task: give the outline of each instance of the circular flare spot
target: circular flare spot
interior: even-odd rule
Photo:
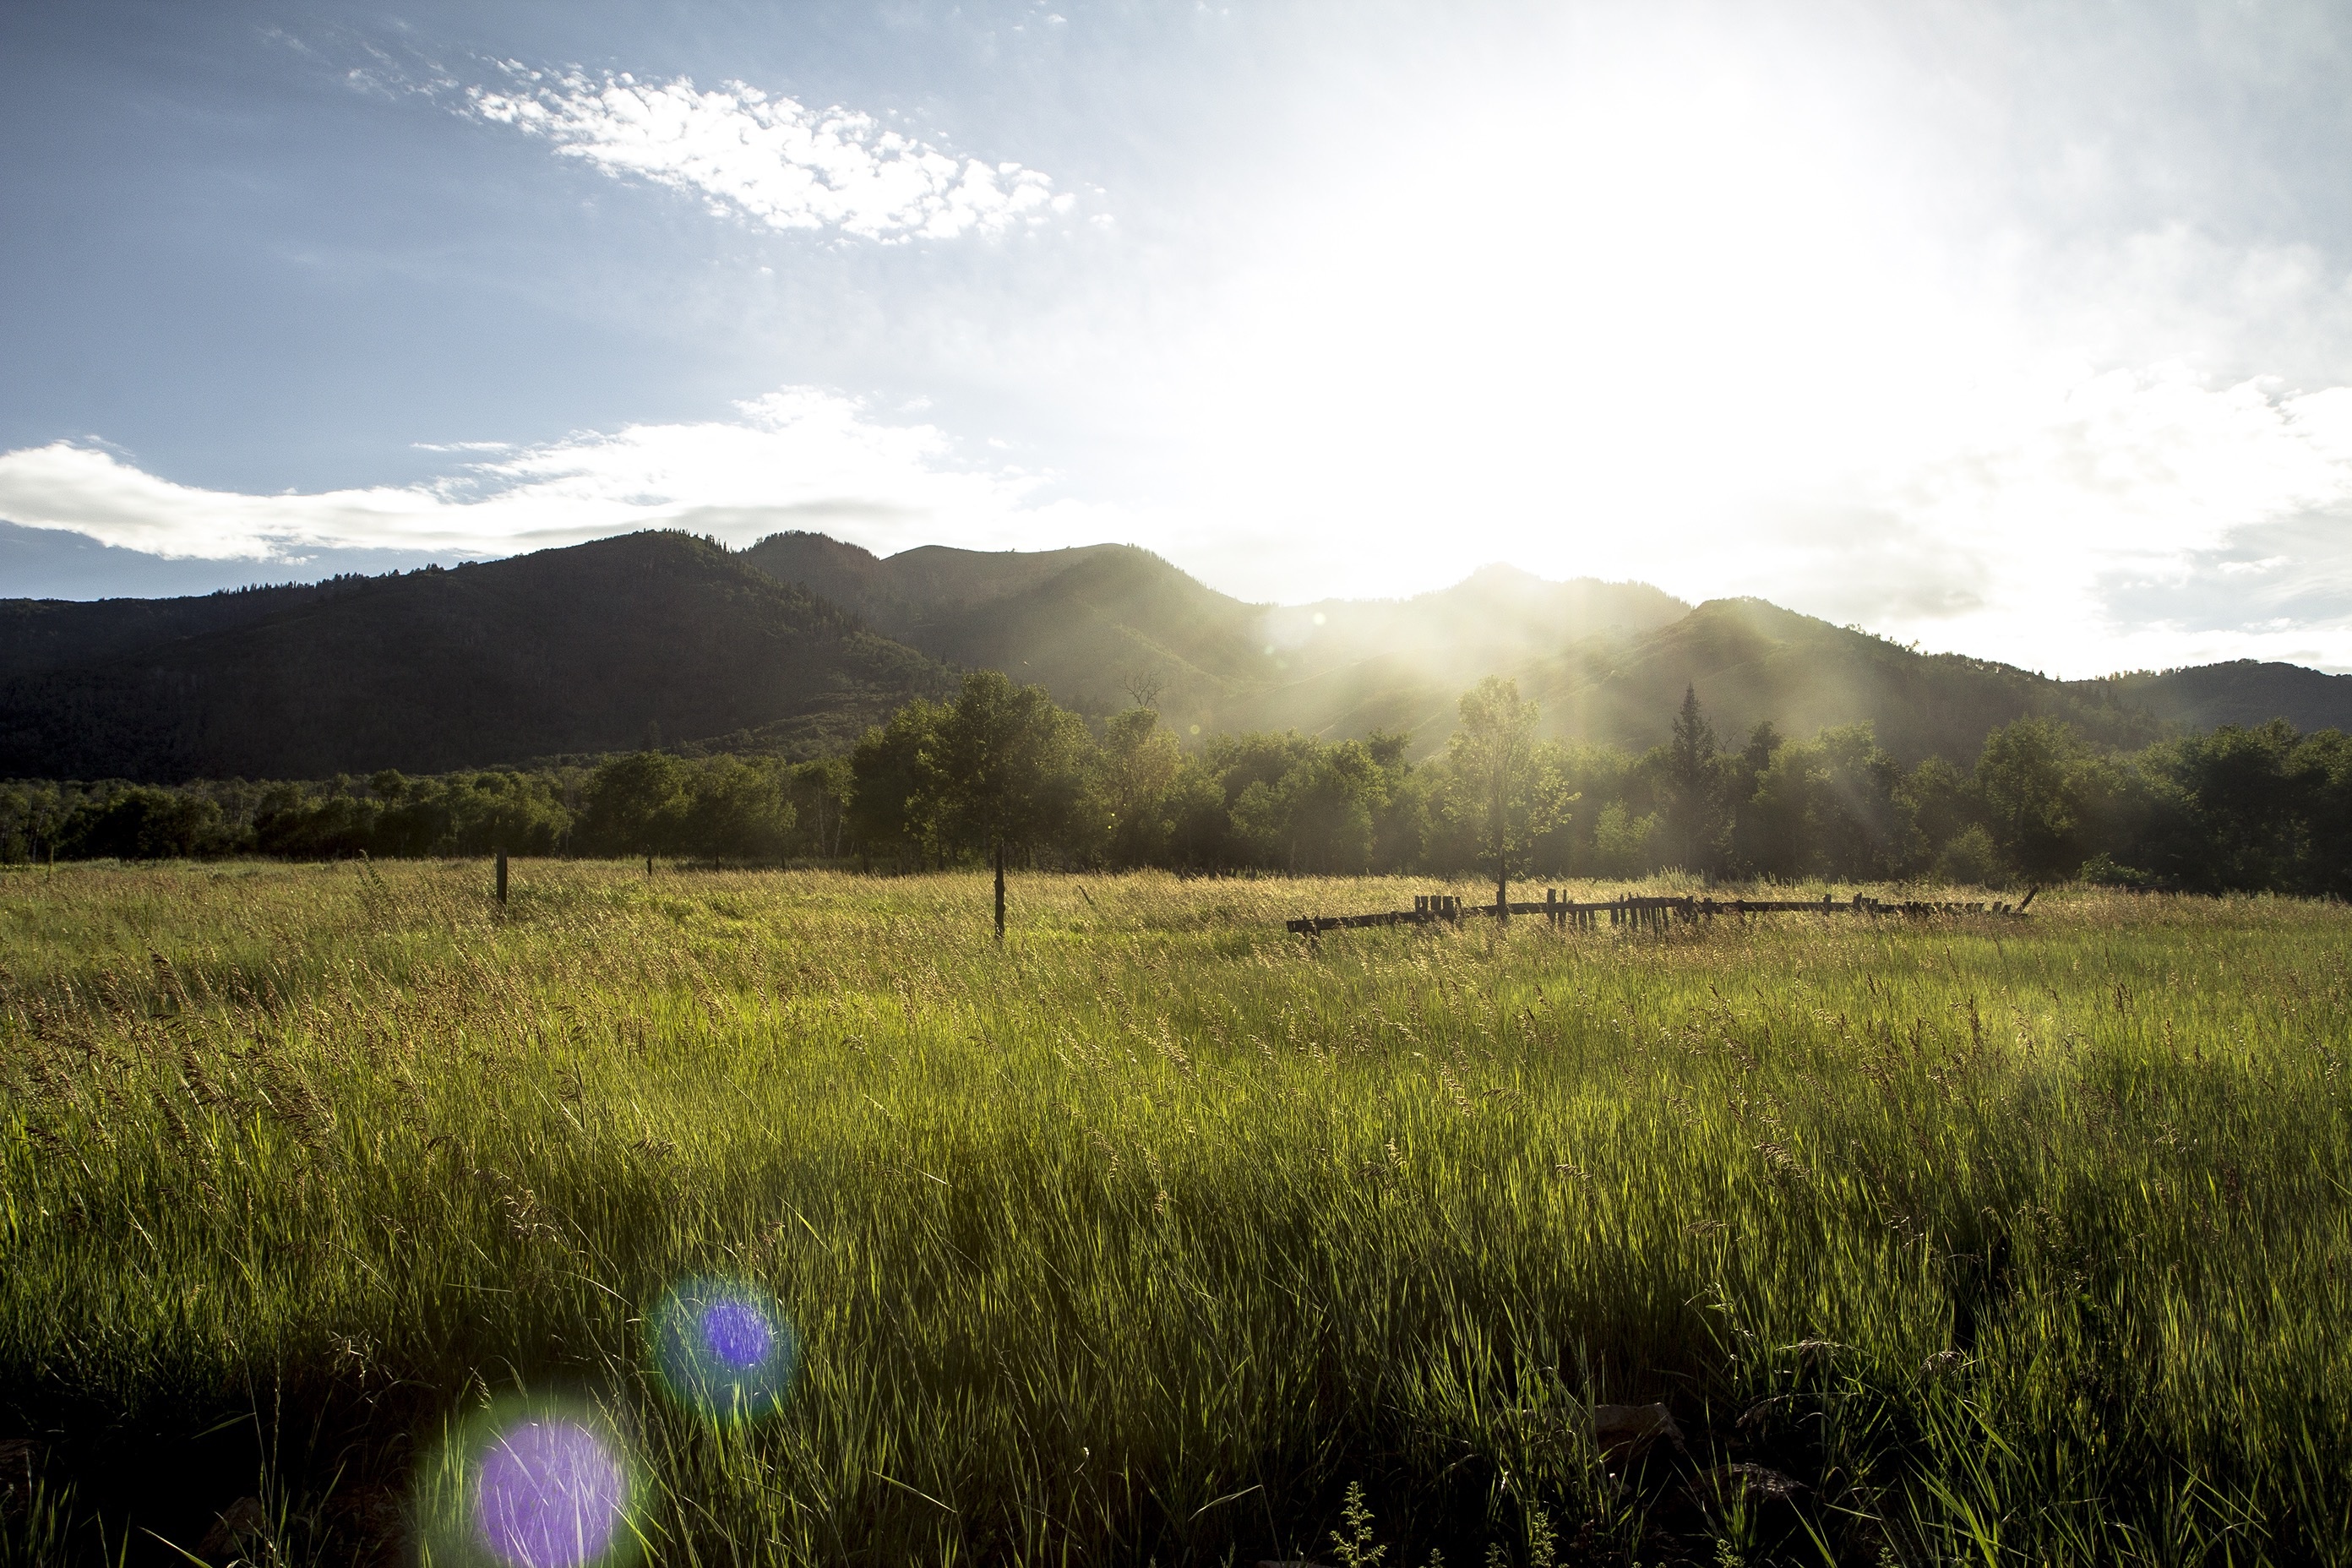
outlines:
[[[477,1488],[476,1521],[480,1540],[493,1555],[511,1568],[579,1568],[602,1557],[610,1547],[627,1502],[627,1476],[618,1455],[598,1434],[578,1422],[561,1417],[522,1421],[500,1433],[482,1454]]]
[[[735,1369],[748,1371],[765,1363],[773,1348],[774,1333],[766,1317],[753,1303],[738,1300],[720,1300],[707,1305],[702,1315],[702,1331],[705,1342],[716,1359]]]
[[[686,1282],[670,1291],[648,1322],[654,1359],[667,1388],[677,1398],[714,1416],[731,1419],[763,1416],[782,1403],[795,1372],[799,1350],[798,1339],[773,1297],[760,1288],[743,1281],[701,1279]]]

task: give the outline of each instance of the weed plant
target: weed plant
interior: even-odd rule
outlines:
[[[2351,912],[2322,904],[2045,893],[2027,921],[1783,916],[1642,932],[1551,930],[1538,918],[1292,937],[1283,916],[1402,906],[1428,882],[1021,879],[1001,949],[981,878],[715,872],[521,861],[501,908],[480,864],[67,868],[0,876],[0,1398],[46,1489],[7,1525],[10,1560],[185,1546],[236,1497],[259,1498],[253,1560],[340,1562],[400,1551],[443,1435],[505,1398],[572,1398],[626,1436],[643,1480],[638,1554],[656,1563],[1204,1563],[1346,1553],[1396,1568],[1446,1562],[2341,1563],[2352,1559]],[[790,1402],[769,1421],[709,1423],[661,1394],[643,1323],[667,1286],[714,1274],[757,1281],[786,1307],[803,1351]],[[1591,1406],[1656,1402],[1673,1410],[1684,1445],[1601,1453]],[[1793,1502],[1750,1486],[1737,1463],[1799,1483]]]

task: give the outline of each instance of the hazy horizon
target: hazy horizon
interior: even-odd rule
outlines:
[[[121,3],[0,16],[9,236],[0,247],[0,310],[17,363],[0,404],[0,593],[161,594],[502,555],[657,525],[745,543],[802,527],[889,553],[928,542],[993,550],[1133,542],[1245,601],[1401,597],[1454,584],[1482,564],[1652,584],[1686,601],[1749,595],[1904,641],[2076,677],[2246,657],[2352,669],[2352,223],[2336,199],[2352,158],[2341,91],[2352,20],[2326,6],[1918,7],[1710,5],[1120,10],[1011,4],[762,11],[734,5],[315,5],[277,1],[194,9]]]

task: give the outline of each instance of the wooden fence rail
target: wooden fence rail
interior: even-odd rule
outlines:
[[[1416,895],[1413,909],[1341,916],[1305,916],[1287,921],[1287,931],[1311,936],[1331,930],[1459,921],[1467,916],[1541,915],[1555,928],[1598,928],[1604,915],[1610,927],[1662,930],[1673,923],[1775,913],[1897,915],[1916,917],[1973,914],[2014,918],[2023,916],[2039,889],[2031,889],[2020,902],[1889,901],[1857,893],[1848,901],[1839,901],[1825,893],[1820,900],[1766,900],[1627,895],[1610,900],[1579,903],[1549,888],[1542,901],[1467,904],[1456,895]]]

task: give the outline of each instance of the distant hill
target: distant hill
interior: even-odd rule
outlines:
[[[2352,678],[2252,661],[2066,683],[1984,659],[1930,656],[1749,598],[1689,605],[1645,584],[1546,581],[1501,566],[1412,599],[1267,606],[1218,594],[1149,552],[1118,544],[1025,553],[925,547],[886,558],[819,534],[780,534],[740,553],[677,533],[645,533],[484,564],[169,600],[0,601],[0,776],[319,776],[392,766],[416,773],[630,748],[652,739],[804,755],[845,743],[902,700],[948,690],[958,668],[998,668],[1086,712],[1110,712],[1148,690],[1178,732],[1293,728],[1331,739],[1409,730],[1419,755],[1443,748],[1461,690],[1488,672],[1512,676],[1544,706],[1549,733],[1640,749],[1663,742],[1685,686],[1694,684],[1726,745],[1766,718],[1790,736],[1867,719],[1895,756],[1972,762],[1988,731],[2027,714],[2064,718],[2102,745],[2137,746],[2170,731],[2285,717],[2300,729],[2352,728]]]
[[[2063,718],[2101,745],[2140,746],[2168,731],[2286,717],[2300,729],[2352,728],[2352,679],[2283,664],[2235,664],[2065,683],[1994,661],[1916,651],[1755,599],[1716,601],[1695,608],[1646,584],[1545,581],[1508,567],[1487,567],[1455,586],[1402,600],[1256,606],[1212,591],[1158,557],[1125,545],[996,554],[927,546],[886,558],[814,533],[763,540],[744,559],[856,609],[878,628],[953,665],[1003,668],[1087,711],[1122,707],[1138,672],[1160,678],[1160,709],[1184,730],[1296,729],[1328,737],[1360,737],[1379,729],[1412,731],[1420,754],[1439,748],[1453,727],[1458,693],[1486,673],[1510,674],[1544,704],[1549,733],[1640,749],[1663,742],[1685,685],[1694,685],[1727,742],[1767,718],[1787,735],[1868,720],[1890,752],[1908,763],[1934,754],[1969,763],[1990,730],[2024,716]]]
[[[841,608],[755,570],[719,547],[677,533],[643,533],[482,564],[183,600],[0,604],[0,775],[179,779],[191,776],[315,777],[393,767],[420,773],[732,733],[805,752],[841,743],[909,695],[943,689],[950,678],[940,664],[868,630]]]
[[[2008,665],[1954,655],[1929,655],[1754,599],[1706,602],[1679,623],[1618,650],[1584,650],[1533,670],[1528,685],[1559,713],[1561,724],[1589,737],[1638,748],[1665,742],[1675,707],[1686,685],[1696,686],[1725,742],[1734,743],[1759,721],[1769,720],[1783,734],[1802,738],[1828,726],[1868,721],[1885,749],[1907,764],[1937,754],[1964,765],[1972,763],[1988,731],[2021,717],[2053,717],[2071,721],[2100,745],[2136,747],[2162,737],[2166,725],[2156,716],[2096,689],[2081,689]]]
[[[1267,611],[1207,588],[1159,557],[1133,546],[1104,545],[1037,552],[987,552],[925,546],[884,559],[815,533],[776,535],[751,548],[741,558],[782,581],[797,583],[856,612],[877,629],[957,667],[998,668],[1049,689],[1060,701],[1087,711],[1108,711],[1131,704],[1126,686],[1138,676],[1156,673],[1168,710],[1190,710],[1265,683],[1273,670],[1257,629]]]
[[[1509,626],[1498,611],[1483,639],[1494,656],[1486,668],[1512,677],[1543,706],[1545,732],[1642,751],[1664,741],[1685,687],[1694,685],[1722,741],[1734,744],[1758,721],[1769,719],[1783,734],[1802,737],[1829,725],[1869,721],[1888,750],[1909,763],[1933,753],[1971,763],[1987,731],[2019,717],[2045,714],[2068,719],[2102,744],[2138,746],[2164,733],[2163,721],[2105,690],[2082,692],[2012,667],[1949,656],[1929,656],[1756,600],[1713,601],[1659,624],[1574,636],[1572,624],[1539,652],[1533,630]],[[1253,695],[1219,715],[1226,723],[1360,735],[1379,727],[1412,731],[1417,753],[1436,749],[1454,727],[1455,697],[1467,682],[1457,670],[1433,680],[1427,657],[1408,646]]]
[[[1099,712],[1127,706],[1137,677],[1158,678],[1160,708],[1171,716],[1227,727],[1253,721],[1267,695],[1331,675],[1330,693],[1303,705],[1276,702],[1282,726],[1352,732],[1426,703],[1396,695],[1401,683],[1452,700],[1466,684],[1581,637],[1621,637],[1673,623],[1690,606],[1646,584],[1545,581],[1508,567],[1488,567],[1457,586],[1401,601],[1332,601],[1299,606],[1256,605],[1212,590],[1158,556],[1132,546],[1102,545],[1039,552],[984,552],[926,546],[884,559],[815,533],[773,535],[744,552],[745,561],[854,609],[879,630],[959,667],[1000,668],[1048,688],[1063,703]],[[1379,672],[1359,680],[1343,673],[1370,664]]]
[[[2117,702],[2143,708],[2161,718],[2203,731],[2228,723],[2251,723],[2273,717],[2284,718],[2300,731],[2331,728],[2352,732],[2352,675],[2333,675],[2286,663],[2241,660],[2206,666],[2121,675],[2099,681],[2070,683],[2074,688],[2108,689]]]

